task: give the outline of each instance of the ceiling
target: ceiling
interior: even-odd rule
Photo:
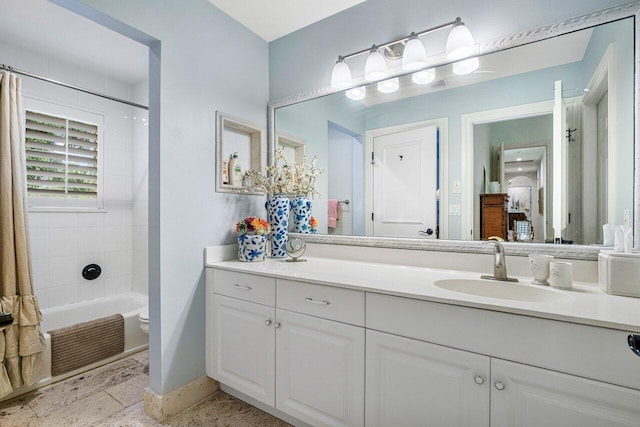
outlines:
[[[333,15],[365,1],[365,0],[240,0],[208,0],[217,7],[265,40],[269,42]]]
[[[59,57],[62,62],[70,63],[107,75],[117,76],[118,80],[128,83],[136,83],[147,78],[148,71],[148,48],[130,39],[52,3],[46,0],[0,0],[0,43],[6,43],[20,46],[36,53],[42,53],[52,57]],[[37,64],[24,63],[19,56],[16,63],[5,64],[37,74],[49,74],[47,70]]]

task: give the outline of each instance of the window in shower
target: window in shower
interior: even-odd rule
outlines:
[[[74,208],[103,208],[102,195],[102,146],[102,130],[103,116],[101,115],[35,99],[25,99],[25,144],[27,175],[27,184],[30,208],[61,209]]]

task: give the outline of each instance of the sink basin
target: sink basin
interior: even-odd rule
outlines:
[[[446,279],[433,282],[435,286],[444,289],[465,294],[486,297],[509,300],[532,302],[559,302],[571,300],[571,296],[556,290],[537,286],[518,283],[496,281],[480,279]]]

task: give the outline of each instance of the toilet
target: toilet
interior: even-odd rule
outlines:
[[[139,316],[139,325],[141,330],[146,334],[148,334],[149,328],[149,308],[147,305],[142,311]]]

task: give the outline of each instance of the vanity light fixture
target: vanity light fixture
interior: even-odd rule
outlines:
[[[389,76],[389,73],[386,62],[383,55],[379,52],[377,47],[373,45],[370,50],[365,63],[365,72],[364,76],[365,80],[370,81],[374,81],[382,79]]]
[[[393,79],[385,80],[399,72],[395,69],[390,71],[385,57],[380,50],[386,49],[386,53],[393,52],[393,60],[402,56],[402,71],[407,72],[416,71],[412,76],[413,82],[417,84],[427,84],[435,79],[435,71],[431,69],[424,69],[429,63],[424,44],[419,37],[446,28],[451,29],[446,42],[445,51],[446,58],[450,60],[461,60],[453,64],[455,74],[467,74],[477,70],[480,61],[476,58],[463,59],[473,54],[475,50],[475,46],[472,34],[459,17],[454,20],[419,32],[413,32],[409,35],[378,45],[374,44],[369,48],[345,55],[340,55],[333,69],[331,76],[331,87],[335,89],[343,89],[353,84],[354,80],[350,69],[345,61],[359,55],[368,54],[365,63],[363,76],[365,81],[372,82],[380,82],[377,89],[388,94],[398,89],[398,85]],[[361,96],[361,90],[350,92],[350,98]]]
[[[396,76],[396,78],[393,78],[379,82],[377,84],[377,88],[379,92],[386,93],[392,93],[398,90],[399,88],[399,80]]]
[[[425,67],[427,64],[427,58],[425,48],[422,42],[417,36],[416,33],[411,33],[406,43],[402,56],[402,69],[405,71],[411,71],[418,70]]]
[[[447,39],[446,48],[446,55],[447,59],[454,60],[465,58],[473,53],[475,47],[475,43],[472,35],[469,30],[458,17]]]
[[[366,86],[362,86],[354,88],[353,88],[346,91],[346,95],[349,99],[357,101],[359,101],[365,98],[366,94]]]
[[[331,80],[331,85],[333,88],[340,89],[344,88],[350,85],[352,81],[352,77],[351,72],[349,66],[345,63],[343,58],[339,57],[332,71]]]
[[[412,81],[416,84],[426,84],[430,83],[435,80],[435,69],[431,68],[430,69],[424,70],[419,71],[412,74]]]

